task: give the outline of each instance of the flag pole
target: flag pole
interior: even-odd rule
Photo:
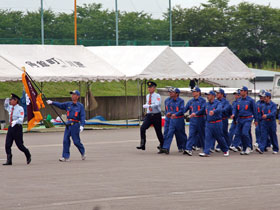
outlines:
[[[24,67],[21,69],[23,69],[25,74],[27,75],[30,80],[40,92],[43,96],[45,100],[49,100],[48,99],[45,95],[37,85],[33,79],[31,77],[26,71]],[[54,107],[52,105],[50,106],[57,115],[61,120],[66,127],[67,125],[65,122],[60,116]]]
[[[77,13],[76,0],[74,0],[74,33],[75,45],[77,45]]]

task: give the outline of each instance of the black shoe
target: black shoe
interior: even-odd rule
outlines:
[[[30,164],[31,162],[31,154],[27,159],[27,164]]]
[[[162,153],[169,154],[169,150],[167,149],[161,148],[159,152],[157,153],[160,154],[164,154]]]
[[[161,150],[161,146],[160,145],[156,147],[158,148],[156,149]]]
[[[12,155],[7,155],[7,159],[6,163],[2,164],[5,165],[12,165]]]
[[[145,146],[137,146],[139,147],[135,147],[140,150],[140,149],[145,150]]]

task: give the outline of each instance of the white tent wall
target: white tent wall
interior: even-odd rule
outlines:
[[[39,82],[60,81],[104,81],[121,80],[125,78],[124,75],[111,65],[82,46],[70,46],[48,45],[0,45],[0,56],[11,63],[13,65],[19,67],[25,66],[28,73],[34,80]]]
[[[251,79],[255,77],[255,76],[243,62],[226,47],[172,47],[171,49],[177,54],[199,75],[198,79],[214,79],[218,80],[223,79],[233,79],[231,80],[240,79]]]
[[[146,79],[172,79],[170,80],[179,79],[187,79],[194,78],[198,76],[182,59],[167,46],[110,46],[106,47],[86,47],[91,51],[105,60],[120,71],[126,75],[126,79],[132,79],[134,80],[139,79],[143,80]]]

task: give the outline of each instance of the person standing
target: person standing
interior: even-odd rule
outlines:
[[[189,100],[185,108],[184,112],[190,111],[189,112],[190,116],[189,137],[188,141],[186,143],[185,150],[183,154],[188,154],[186,155],[192,156],[192,149],[194,145],[201,145],[202,149],[204,147],[205,135],[205,110],[206,100],[202,97],[201,96],[201,91],[199,87],[195,87],[192,91],[193,99]]]
[[[223,134],[222,113],[222,106],[221,102],[215,99],[216,95],[217,94],[213,91],[208,92],[210,93],[206,93],[208,102],[207,101],[205,109],[206,117],[205,138],[205,146],[203,151],[204,152],[199,154],[199,156],[204,157],[209,157],[210,155],[210,150],[213,145],[215,142],[215,140],[217,140],[219,145],[220,145],[221,149],[226,157],[230,155],[229,154],[228,146],[225,139],[224,138]]]
[[[167,116],[171,118],[167,136],[164,140],[164,142],[163,146],[159,152],[160,153],[170,154],[169,153],[169,152],[172,141],[174,135],[175,133],[178,138],[178,140],[180,147],[179,149],[183,150],[187,140],[187,137],[185,131],[184,110],[184,101],[183,99],[179,97],[180,91],[178,88],[176,88],[171,96],[172,98],[169,102],[170,110],[171,111],[167,113]]]
[[[140,146],[135,147],[138,149],[145,150],[146,140],[146,130],[152,125],[153,125],[158,139],[160,144],[158,147],[158,149],[162,148],[163,144],[163,137],[161,125],[161,120],[162,122],[161,115],[161,99],[160,95],[155,92],[157,84],[154,82],[150,81],[148,82],[147,82],[149,94],[146,97],[146,104],[143,105],[143,108],[147,109],[147,113],[144,119],[144,121],[140,129],[140,136],[141,138],[140,142]]]
[[[228,148],[236,153],[239,149],[241,152],[241,146],[240,148],[241,142],[240,137],[237,132],[237,121],[236,116],[232,119],[232,123],[229,130],[229,141],[231,142],[231,146]],[[233,93],[235,100],[232,104],[233,110],[235,106],[236,106],[237,102],[240,98],[240,91],[239,89]]]
[[[257,148],[261,140],[261,124],[262,118],[261,109],[262,105],[266,102],[264,102],[265,90],[260,90],[258,97],[261,99],[256,102],[257,113],[258,119],[258,126],[256,126],[255,131],[256,141],[255,145]]]
[[[216,93],[217,97],[216,95],[217,100],[219,100],[221,102],[222,106],[222,117],[223,131],[223,135],[228,145],[228,148],[231,144],[231,143],[229,139],[228,132],[228,118],[230,118],[232,114],[232,107],[229,102],[226,98],[226,95],[223,89],[220,88]],[[222,150],[218,147],[220,146],[218,144],[215,150],[215,151],[219,152]]]
[[[260,110],[262,115],[261,117],[262,119],[260,123],[261,129],[261,140],[259,144],[258,148],[255,150],[261,154],[263,154],[267,146],[268,136],[270,137],[271,142],[273,146],[273,154],[277,154],[279,151],[278,141],[277,134],[276,113],[277,115],[277,105],[273,102],[271,100],[271,93],[267,92],[265,92],[264,101],[265,103],[261,106],[261,110]]]
[[[169,130],[170,120],[171,120],[170,115],[171,114],[167,114],[171,112],[170,102],[172,99],[173,94],[175,93],[175,88],[173,87],[171,87],[168,89],[169,95],[168,99],[167,97],[164,103],[165,105],[165,119],[164,128],[164,132],[163,136],[164,140],[167,139],[167,135]],[[184,150],[184,145],[181,144],[180,139],[177,133],[175,133],[175,135],[177,146],[179,152],[183,152]]]
[[[233,114],[230,119],[234,119],[235,115],[237,118],[237,131],[239,136],[240,136],[242,144],[242,150],[240,154],[243,155],[248,155],[251,153],[252,141],[250,132],[251,130],[251,125],[254,118],[255,124],[256,127],[258,124],[257,119],[257,113],[255,101],[250,97],[248,95],[248,88],[244,85],[240,90],[240,92],[241,98],[238,100],[236,105],[233,110]]]
[[[5,148],[7,156],[7,161],[2,165],[12,165],[12,153],[11,148],[14,140],[19,150],[23,152],[25,154],[26,158],[27,164],[30,164],[31,160],[31,155],[28,149],[24,146],[23,137],[23,130],[22,126],[24,118],[24,109],[19,104],[20,99],[17,95],[13,94],[11,94],[11,99],[7,98],[4,103],[4,107],[9,113],[9,121],[10,125],[9,125],[7,134],[6,139]]]
[[[58,160],[62,162],[66,162],[70,161],[70,146],[71,144],[70,137],[72,137],[74,144],[78,149],[81,155],[82,160],[85,160],[86,158],[84,145],[81,143],[80,136],[80,132],[82,132],[84,128],[85,122],[85,112],[83,104],[79,103],[78,101],[80,96],[80,92],[77,90],[75,90],[70,92],[72,101],[62,103],[58,102],[54,102],[50,100],[46,100],[49,105],[51,104],[63,110],[67,110],[67,119],[66,126],[64,134],[63,143],[63,148],[62,157]]]

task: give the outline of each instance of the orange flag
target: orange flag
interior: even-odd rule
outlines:
[[[22,82],[25,88],[25,91],[29,99],[25,100],[27,101],[27,114],[28,126],[28,130],[30,130],[40,122],[43,118],[39,110],[42,108],[45,108],[45,106],[42,100],[42,93],[38,94],[36,90],[33,86],[29,78],[24,71],[24,72],[22,75]]]

